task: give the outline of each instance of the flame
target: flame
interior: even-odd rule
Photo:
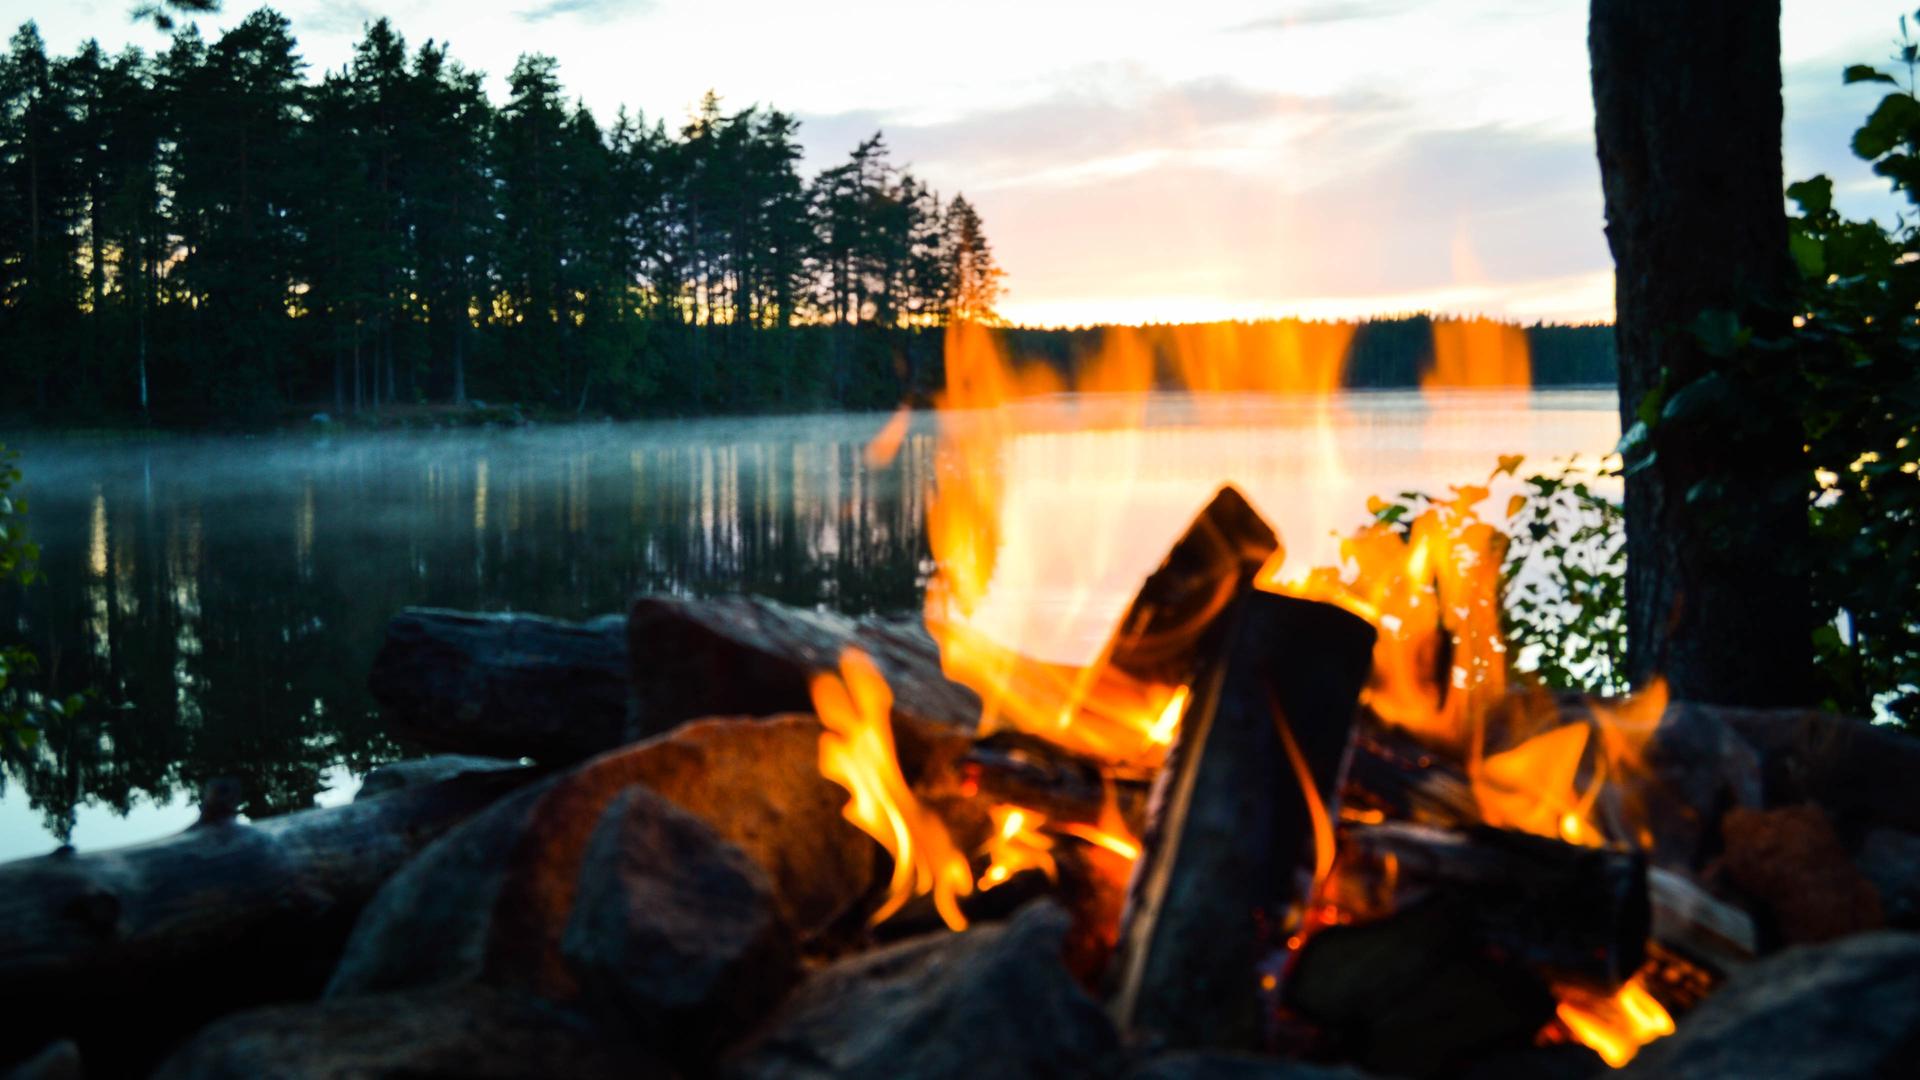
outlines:
[[[937,400],[941,420],[934,492],[928,503],[928,536],[937,569],[926,593],[926,625],[940,647],[944,672],[982,696],[982,730],[1014,727],[1103,760],[1147,767],[1158,764],[1175,738],[1186,689],[1143,680],[1112,667],[1110,648],[1077,663],[1049,662],[1089,612],[1124,600],[1150,567],[1140,565],[1135,538],[1100,529],[1077,529],[1073,547],[1017,539],[1070,526],[1057,491],[1013,492],[1003,482],[1007,457],[1018,450],[1080,452],[1034,439],[1019,446],[1018,406],[1023,400],[1078,391],[1060,404],[1077,431],[1099,431],[1102,462],[1148,463],[1150,447],[1143,435],[1149,394],[1161,386],[1215,395],[1239,392],[1305,394],[1324,399],[1340,386],[1352,325],[1286,322],[1108,329],[1093,354],[1080,359],[1073,383],[1046,363],[1017,364],[1006,354],[1001,337],[978,325],[954,324],[946,335],[947,389]],[[1020,602],[1045,590],[1065,599],[1044,604]],[[1048,471],[1068,477],[1077,472],[1069,458]],[[1132,491],[1101,493],[1123,503]]]
[[[1435,320],[1432,327],[1434,351],[1433,366],[1420,377],[1423,389],[1450,388],[1493,388],[1524,389],[1531,385],[1530,349],[1523,327],[1484,318],[1452,320]]]
[[[891,415],[886,423],[865,448],[864,457],[869,467],[878,468],[891,464],[898,454],[910,427],[912,411],[910,406],[903,404]]]
[[[995,831],[986,844],[991,863],[978,880],[979,887],[984,890],[1005,882],[1017,873],[1030,869],[1038,869],[1057,880],[1058,870],[1053,854],[1054,840],[1043,829],[1047,819],[1038,812],[1003,804],[989,809]]]
[[[821,775],[845,788],[852,797],[843,816],[878,841],[895,859],[886,902],[870,917],[873,924],[884,921],[915,895],[932,894],[938,912],[948,926],[958,931],[968,926],[957,900],[972,893],[973,881],[968,860],[957,850],[943,821],[920,804],[904,780],[897,762],[891,724],[892,694],[883,677],[864,653],[849,648],[841,658],[840,674],[820,673],[809,684],[816,711],[825,729],[820,740],[819,763]]]
[[[1332,822],[1318,789],[1318,785],[1278,702],[1270,696],[1270,708],[1286,754],[1307,807],[1313,833],[1315,861],[1313,882],[1316,890],[1329,879],[1335,863],[1335,841]]]
[[[1555,1013],[1573,1036],[1596,1051],[1612,1068],[1621,1068],[1632,1060],[1646,1043],[1674,1032],[1675,1023],[1667,1010],[1648,989],[1643,975],[1637,974],[1609,998],[1596,998],[1573,991],[1563,991]]]
[[[1664,680],[1656,679],[1636,694],[1616,702],[1590,701],[1586,720],[1549,729],[1528,738],[1512,749],[1468,762],[1472,789],[1485,822],[1591,847],[1606,846],[1610,841],[1645,846],[1651,837],[1643,806],[1627,797],[1648,774],[1644,751],[1666,709],[1669,695]],[[1623,796],[1612,808],[1614,821],[1602,822],[1598,807],[1600,797],[1609,790]]]
[[[1507,536],[1479,518],[1477,505],[1489,495],[1486,486],[1454,487],[1452,498],[1429,504],[1401,531],[1392,520],[1378,517],[1387,507],[1377,501],[1370,507],[1378,518],[1341,542],[1342,566],[1317,568],[1297,578],[1286,578],[1276,564],[1263,569],[1258,585],[1273,591],[1336,604],[1370,621],[1379,631],[1366,701],[1381,721],[1407,729],[1439,746],[1464,751],[1472,740],[1477,715],[1507,691],[1506,647],[1500,631],[1499,586]]]

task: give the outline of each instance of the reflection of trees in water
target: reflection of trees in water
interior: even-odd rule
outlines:
[[[36,690],[64,693],[91,686],[100,699],[78,716],[54,720],[37,748],[5,751],[4,782],[20,784],[57,838],[68,834],[77,807],[97,804],[125,813],[140,799],[164,801],[222,775],[239,778],[255,815],[310,806],[332,767],[359,772],[395,755],[365,692],[365,676],[391,612],[410,604],[583,616],[620,608],[637,591],[694,595],[746,591],[853,612],[913,610],[927,561],[919,480],[930,466],[930,439],[914,439],[896,466],[871,471],[855,442],[576,444],[561,433],[482,440],[350,443],[285,461],[245,460],[248,444],[112,449],[74,485],[55,480],[33,491],[32,530],[43,546],[43,582],[0,599],[12,628],[43,654]]]

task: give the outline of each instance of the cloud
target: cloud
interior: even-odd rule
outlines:
[[[884,131],[897,158],[969,187],[1068,182],[1080,174],[1108,174],[1165,157],[1250,147],[1275,137],[1262,129],[1274,124],[1309,126],[1338,122],[1363,130],[1400,109],[1400,102],[1381,94],[1293,95],[1259,90],[1219,77],[1167,84],[1128,73],[1088,72],[1045,97],[1022,105],[926,120],[866,110],[827,115],[802,115],[804,137],[815,165],[829,163],[875,130]]]
[[[1411,0],[1321,0],[1318,2],[1296,5],[1284,11],[1242,23],[1229,29],[1233,31],[1270,31],[1394,17],[1415,7]]]
[[[653,7],[653,0],[545,0],[533,7],[519,12],[519,16],[526,22],[541,22],[560,17],[575,16],[592,19],[611,19],[622,15],[640,13]]]

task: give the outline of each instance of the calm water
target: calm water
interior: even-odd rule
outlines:
[[[363,683],[389,614],[413,604],[582,616],[615,610],[643,589],[697,595],[743,590],[851,612],[914,611],[929,570],[923,521],[935,450],[932,418],[920,417],[896,461],[873,468],[861,452],[886,417],[843,415],[428,435],[177,439],[103,443],[22,441],[31,531],[43,547],[43,583],[0,593],[0,625],[42,655],[41,686],[62,693],[93,687],[99,702],[24,754],[8,752],[0,776],[0,859],[44,852],[66,839],[85,849],[153,838],[192,822],[194,793],[211,777],[240,777],[256,815],[348,799],[364,770],[401,752],[383,736]],[[1219,483],[1237,482],[1280,529],[1293,559],[1312,564],[1332,555],[1332,533],[1361,521],[1367,494],[1483,480],[1499,453],[1525,452],[1534,462],[1609,449],[1618,433],[1612,394],[1598,391],[1508,395],[1354,394],[1329,403],[1164,400],[1144,433],[1102,429],[1067,403],[1030,406],[1001,462],[1010,521],[992,596],[980,619],[1035,652],[1068,658],[1096,643],[1136,583]]]

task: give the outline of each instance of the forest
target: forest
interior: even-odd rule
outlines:
[[[731,111],[710,91],[681,125],[622,111],[607,125],[567,94],[553,58],[526,54],[511,71],[507,101],[490,101],[481,76],[432,40],[413,49],[385,18],[369,24],[346,67],[311,80],[286,16],[263,8],[211,42],[186,26],[160,56],[87,46],[53,57],[33,22],[19,28],[0,67],[0,327],[1,421],[261,427],[322,412],[337,416],[431,404],[512,403],[546,416],[623,416],[882,407],[921,397],[942,383],[939,328],[952,318],[993,320],[1003,281],[978,211],[960,194],[947,199],[895,160],[878,132],[818,176],[802,177],[798,120],[762,104]],[[1356,336],[1347,382],[1362,386],[1413,385],[1432,348],[1424,316],[1380,321]],[[1539,382],[1600,384],[1613,378],[1611,333],[1599,327],[1531,329]],[[1098,331],[1038,331],[1022,344],[1067,361]]]

